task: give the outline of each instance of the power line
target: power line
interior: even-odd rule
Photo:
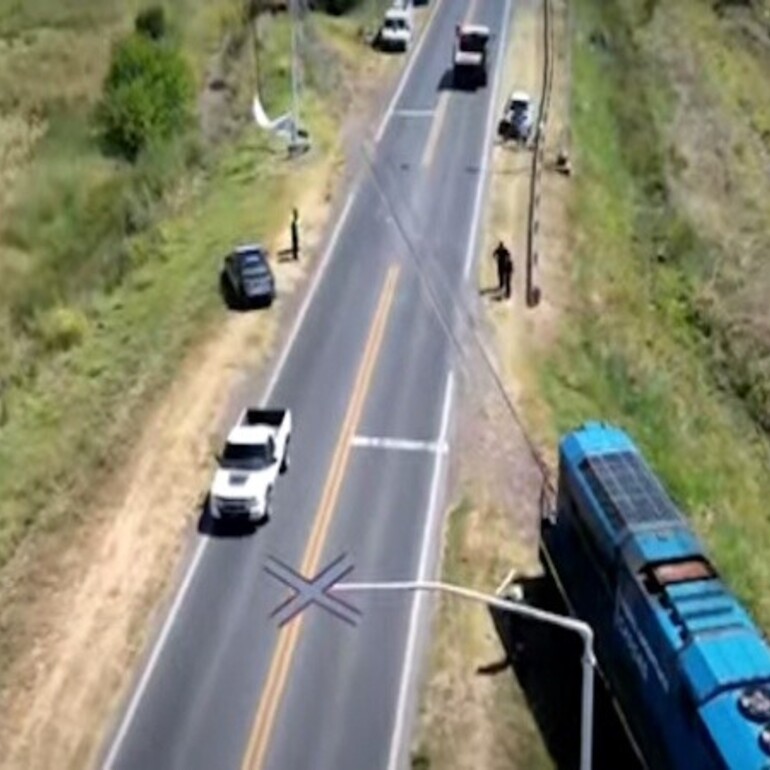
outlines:
[[[407,253],[414,264],[419,278],[435,314],[445,334],[458,353],[462,361],[467,364],[469,356],[465,346],[454,331],[454,325],[442,309],[435,285],[443,281],[445,293],[453,304],[453,308],[460,311],[459,319],[463,322],[471,337],[471,343],[475,345],[510,416],[516,425],[541,476],[545,490],[555,497],[555,489],[548,466],[542,458],[534,441],[530,436],[520,415],[509,395],[500,375],[478,331],[473,309],[469,308],[460,291],[455,291],[441,274],[436,279],[428,275],[428,266],[418,253],[396,209],[384,188],[367,147],[363,145],[362,152],[365,163],[378,195],[390,214],[396,228],[406,247]]]

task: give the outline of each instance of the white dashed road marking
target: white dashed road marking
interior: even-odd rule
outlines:
[[[417,452],[442,453],[448,452],[448,444],[445,442],[434,442],[383,437],[354,436],[351,442],[352,446],[356,447]]]

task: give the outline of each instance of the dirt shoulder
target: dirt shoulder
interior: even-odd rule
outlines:
[[[541,286],[544,299],[535,310],[525,307],[525,272],[531,151],[495,142],[485,227],[478,259],[483,337],[506,393],[507,400],[490,377],[479,377],[467,384],[459,435],[465,458],[456,470],[458,503],[450,510],[443,556],[442,578],[492,593],[512,569],[520,576],[538,575],[537,542],[542,475],[528,442],[550,418],[537,396],[539,355],[556,339],[564,301],[558,286],[569,254],[566,212],[569,190],[567,179],[549,170],[544,176],[541,215]],[[420,723],[413,745],[412,768],[550,769],[554,764],[530,710],[529,694],[525,694],[491,614],[453,599],[441,600],[434,623],[432,651],[422,700]],[[499,100],[517,88],[539,99],[543,56],[543,5],[536,1],[517,4]],[[550,166],[563,139],[568,101],[564,54],[557,56],[546,155]],[[515,256],[514,297],[506,302],[498,296],[496,269],[490,254],[501,239]],[[566,30],[563,5],[557,2],[556,25],[557,48],[564,45]],[[527,430],[512,416],[512,408]]]
[[[564,275],[568,272],[569,238],[567,213],[570,179],[552,170],[558,150],[567,143],[568,82],[566,48],[566,10],[563,2],[553,2],[555,56],[548,125],[545,132],[545,170],[542,176],[539,213],[540,228],[536,285],[541,289],[541,301],[535,310],[526,307],[526,263],[532,150],[498,142],[494,146],[487,221],[480,258],[479,285],[501,376],[530,430],[537,432],[538,426],[547,420],[538,391],[538,359],[556,339],[565,304]],[[540,99],[544,50],[542,2],[530,2],[520,7],[514,44],[509,52],[506,75],[502,82],[504,95],[515,88],[525,90],[536,101]],[[497,279],[492,252],[501,239],[513,253],[515,269],[512,301],[502,301],[494,289]]]
[[[151,636],[191,546],[219,432],[228,411],[228,393],[237,392],[246,371],[252,374],[268,365],[294,313],[316,263],[334,201],[332,191],[340,185],[344,170],[342,145],[338,142],[332,152],[312,154],[270,178],[276,197],[301,211],[303,255],[299,263],[276,261],[275,270],[281,297],[271,311],[227,315],[191,346],[170,386],[154,396],[146,418],[135,427],[135,442],[122,465],[94,493],[82,515],[67,532],[41,536],[24,548],[2,576],[3,604],[13,607],[10,648],[15,651],[0,693],[2,766],[21,769],[82,768],[94,760],[106,718],[113,713],[139,654]],[[355,47],[355,31],[343,25],[335,30],[351,44],[341,55],[350,119],[339,126],[346,137],[382,97],[385,85],[398,70],[392,61],[380,64],[373,55]],[[263,236],[274,253],[285,247],[287,222],[274,222]],[[195,218],[166,228],[164,237],[184,240],[195,232]]]
[[[215,430],[225,415],[228,394],[237,386],[243,366],[256,367],[263,363],[278,340],[280,307],[275,312],[232,315],[189,353],[169,391],[161,398],[140,430],[138,441],[127,462],[99,491],[86,527],[79,527],[62,552],[60,537],[31,549],[29,555],[46,573],[44,585],[17,585],[29,602],[20,628],[31,644],[10,671],[0,705],[4,714],[0,742],[4,747],[4,767],[16,768],[84,767],[91,759],[105,714],[110,714],[137,653],[143,647],[151,627],[146,620],[178,565],[197,521],[215,444]],[[324,193],[333,171],[330,158],[319,158],[296,174],[296,189],[307,190],[299,199],[307,233],[320,232],[328,211]],[[287,303],[311,267],[306,261],[276,265],[277,282]],[[27,563],[15,563],[20,577],[25,576]],[[312,240],[306,248],[316,251]]]

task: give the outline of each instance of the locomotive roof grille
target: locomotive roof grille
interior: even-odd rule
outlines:
[[[590,488],[603,510],[611,526],[619,533],[624,530],[644,526],[656,526],[682,523],[680,514],[660,483],[638,453],[630,451],[624,451],[607,454],[593,455],[582,460],[579,466]]]

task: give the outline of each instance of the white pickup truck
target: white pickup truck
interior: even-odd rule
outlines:
[[[210,514],[214,519],[243,518],[256,522],[264,521],[270,516],[274,486],[279,474],[287,470],[289,462],[289,446],[292,427],[291,412],[287,410],[265,410],[253,408],[246,408],[229,434],[222,453],[218,457],[218,467],[210,490],[209,503]]]

